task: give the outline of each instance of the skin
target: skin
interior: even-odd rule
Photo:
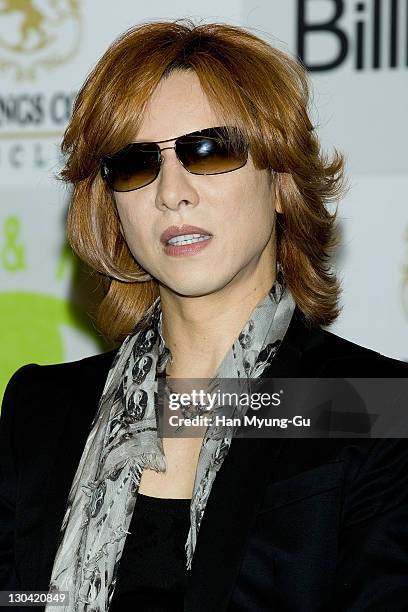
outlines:
[[[266,295],[275,280],[276,265],[275,210],[281,211],[276,204],[274,185],[269,179],[268,171],[255,169],[250,154],[247,164],[239,170],[219,175],[199,176],[188,173],[178,161],[174,150],[165,150],[163,154],[163,163],[158,178],[151,184],[135,191],[115,194],[123,234],[133,255],[140,265],[159,282],[163,316],[163,333],[172,354],[172,361],[167,370],[168,375],[175,377],[208,377],[214,374],[255,307]],[[140,128],[133,141],[156,141],[173,138],[193,131],[224,124],[215,113],[194,72],[177,71],[161,82],[149,102]],[[198,254],[182,257],[173,257],[165,254],[159,237],[169,225],[196,225],[213,234],[212,242]],[[174,145],[172,141],[159,146],[165,147]]]

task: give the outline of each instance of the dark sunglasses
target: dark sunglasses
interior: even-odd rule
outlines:
[[[126,192],[135,190],[151,184],[158,176],[162,162],[162,151],[168,149],[174,149],[178,159],[182,165],[189,173],[199,175],[210,175],[227,173],[238,169],[246,165],[248,154],[248,144],[236,128],[228,128],[224,126],[204,129],[174,138],[155,142],[138,142],[129,144],[116,153],[103,158],[101,172],[103,178],[111,189],[116,192]],[[160,149],[159,144],[171,141],[175,140],[174,146]]]

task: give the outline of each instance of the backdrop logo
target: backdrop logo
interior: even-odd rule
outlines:
[[[406,317],[408,318],[408,225],[406,228],[405,234],[406,248],[407,258],[402,270],[402,303]]]
[[[322,0],[297,0],[297,54],[310,71],[327,71],[341,66],[348,58],[352,58],[356,70],[367,70],[383,68],[396,68],[408,65],[408,8],[405,0],[368,0],[364,2],[355,2],[351,0],[324,0],[330,11],[330,16],[324,20],[310,18],[310,11]],[[315,63],[309,62],[310,42],[321,34],[331,37],[336,46],[337,51],[334,56]],[[347,26],[343,21],[347,18]],[[405,20],[403,13],[405,7]]]
[[[0,70],[12,70],[18,80],[33,79],[39,67],[51,69],[69,60],[75,53],[79,45],[81,30],[79,0],[0,0]]]

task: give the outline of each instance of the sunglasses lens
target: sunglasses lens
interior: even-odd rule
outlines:
[[[123,192],[134,190],[147,185],[155,179],[159,171],[160,166],[159,151],[158,146],[156,149],[142,144],[132,143],[114,155],[105,159],[104,163],[105,177],[109,185],[114,191]]]
[[[226,173],[243,167],[247,163],[248,146],[244,138],[237,132],[221,127],[217,127],[194,132],[176,139],[175,149],[178,157],[182,164],[190,173],[200,175]],[[155,180],[159,173],[161,160],[161,151],[157,143],[131,143],[114,155],[105,157],[103,161],[103,177],[111,188],[117,192],[131,191],[146,186]]]
[[[203,175],[206,174],[219,174],[238,169],[245,165],[247,160],[247,147],[241,146],[233,145],[226,135],[219,130],[211,129],[201,131],[199,135],[191,135],[178,139],[177,144],[177,153],[184,166],[190,173]]]

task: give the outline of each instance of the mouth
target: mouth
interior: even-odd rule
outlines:
[[[212,237],[211,233],[203,228],[197,226],[187,225],[176,226],[174,225],[167,228],[161,235],[160,240],[163,245],[174,245],[172,246],[191,244],[207,240]]]
[[[210,239],[211,237],[210,235],[192,234],[177,236],[167,241],[166,245],[180,246],[190,244],[192,244]]]
[[[171,226],[162,234],[160,239],[166,254],[172,256],[179,256],[192,255],[204,249],[211,242],[213,235],[205,229],[195,226],[185,225],[180,226]]]

